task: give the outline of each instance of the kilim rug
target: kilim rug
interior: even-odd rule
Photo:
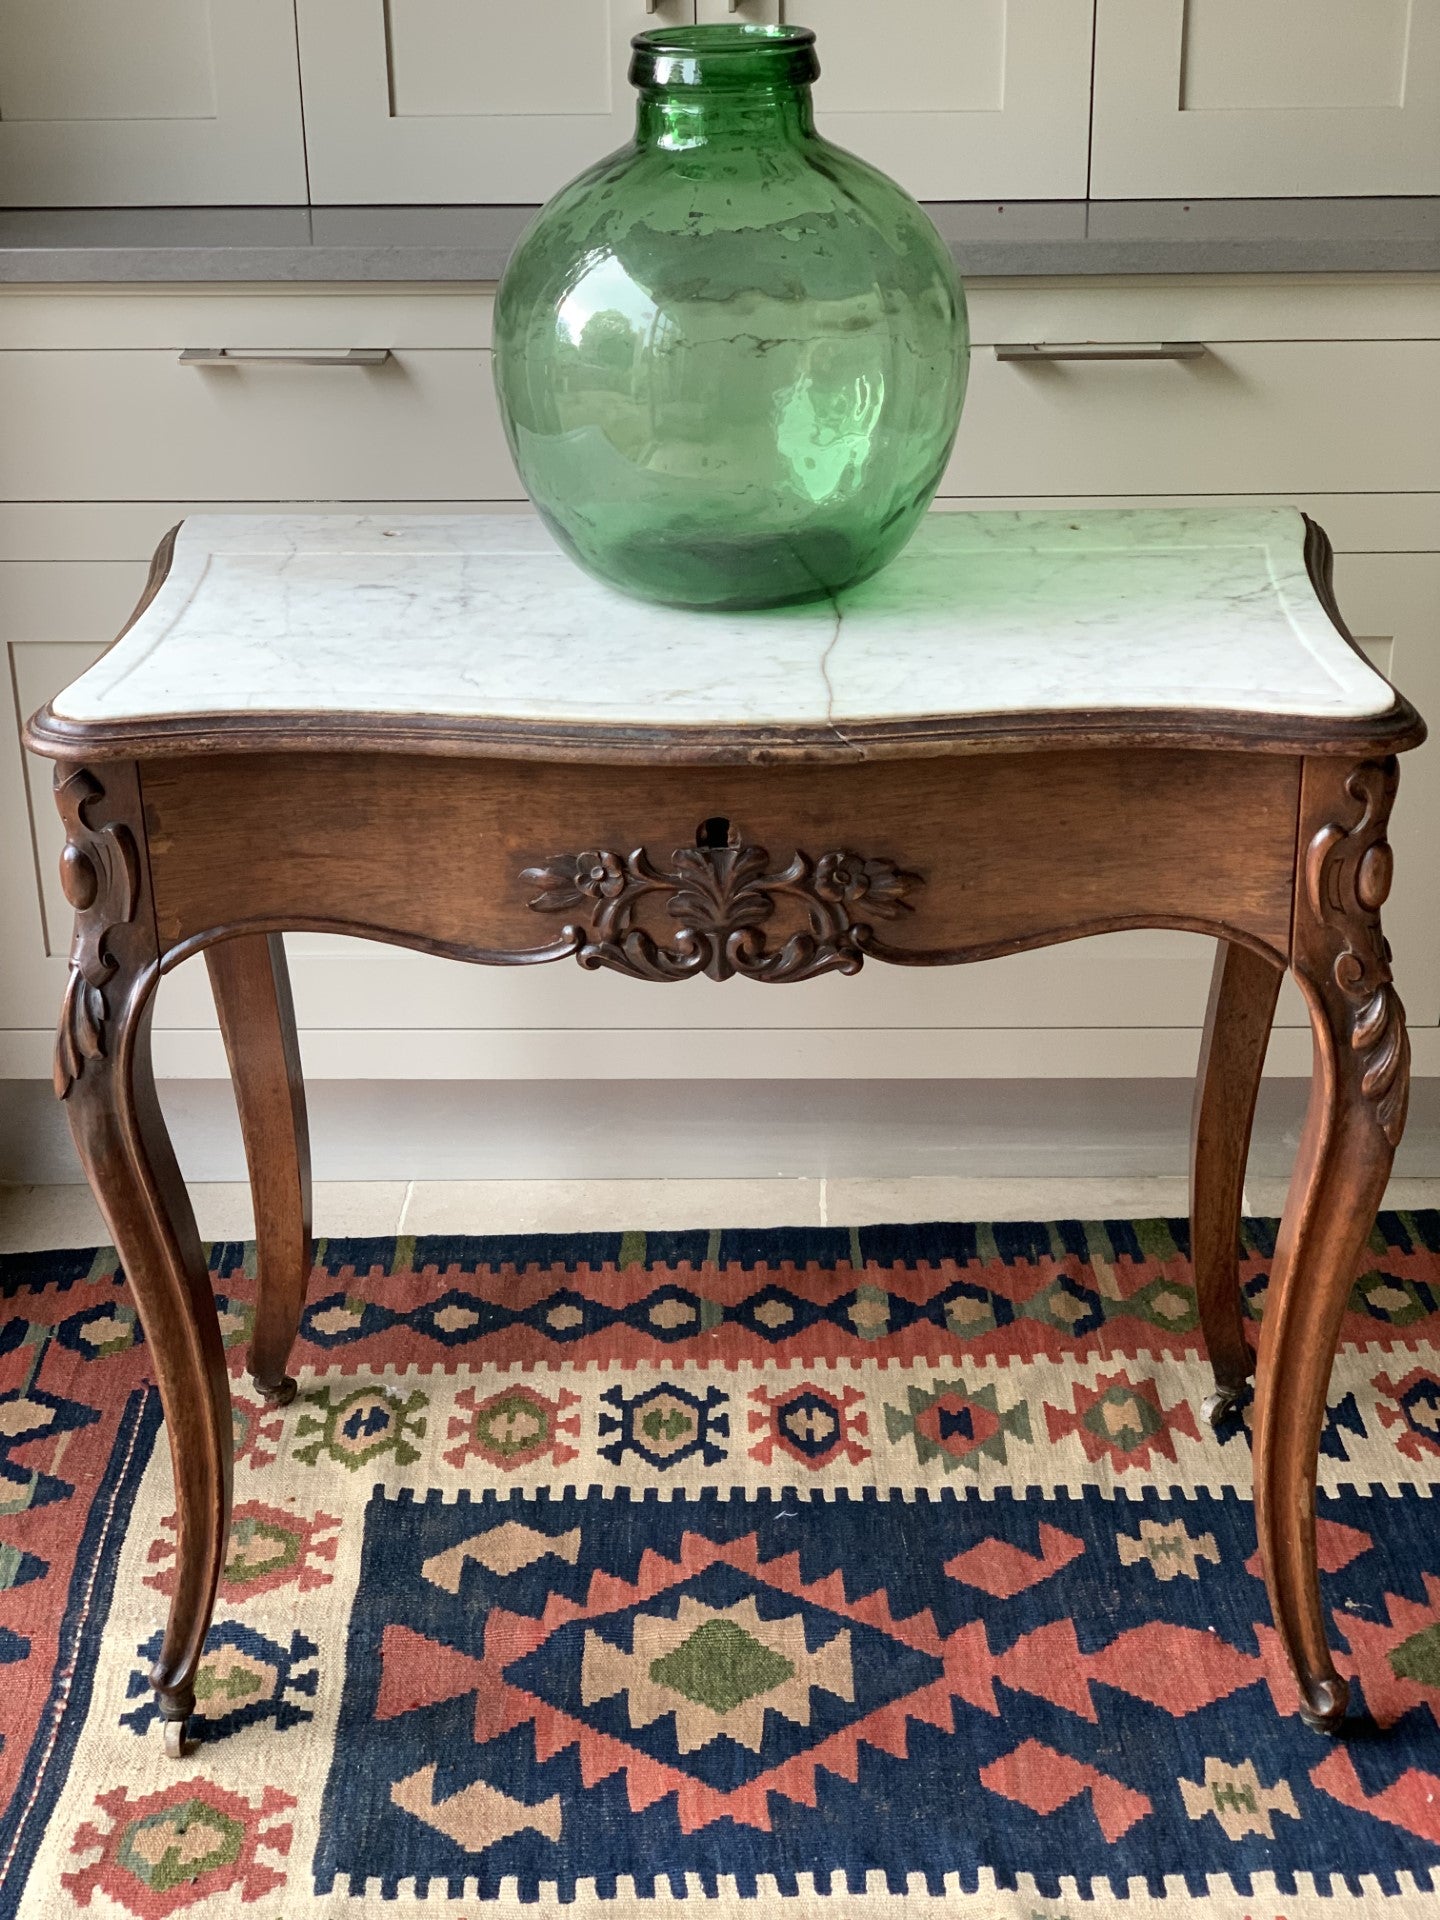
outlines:
[[[211,1258],[236,1382],[236,1521],[188,1757],[165,1760],[145,1679],[175,1568],[171,1479],[144,1343],[109,1249],[7,1258],[0,1360],[0,1920],[73,1915],[317,1920],[413,1914],[459,1920],[520,1911],[788,1920],[937,1913],[988,1919],[1344,1920],[1357,1914],[1440,1920],[1440,1603],[1440,1214],[1383,1214],[1351,1301],[1322,1449],[1321,1548],[1327,1618],[1362,1711],[1338,1742],[1305,1729],[1269,1618],[1255,1554],[1246,1428],[1208,1432],[1185,1223],[1174,1221],[332,1242],[320,1248],[300,1350],[301,1397],[280,1414],[258,1407],[240,1372],[253,1294],[253,1248],[217,1244]],[[1243,1273],[1252,1312],[1262,1309],[1274,1223],[1247,1221]]]

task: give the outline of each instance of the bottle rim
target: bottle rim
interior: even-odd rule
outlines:
[[[651,29],[634,36],[630,81],[640,89],[776,87],[810,84],[819,74],[814,31],[805,27],[741,22],[730,24]]]

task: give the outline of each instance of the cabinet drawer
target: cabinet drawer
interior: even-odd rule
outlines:
[[[358,344],[386,344],[395,349],[483,349],[491,345],[492,289],[482,285],[452,284],[417,289],[378,283],[332,287],[301,285],[286,287],[242,282],[231,284],[59,288],[18,284],[0,286],[0,349],[68,350],[179,349],[196,344],[279,349],[326,348]],[[1343,320],[1350,307],[1324,302],[1325,330],[1329,335],[1374,335],[1368,318],[1378,303],[1368,298],[1360,309],[1368,324]],[[1386,298],[1387,332],[1417,337],[1428,330],[1411,317],[1415,295]],[[1222,305],[1208,331],[1218,339],[1224,332]],[[1295,316],[1315,308],[1302,301]],[[1286,315],[1285,328],[1294,331],[1297,322]],[[516,209],[517,231],[526,216]]]
[[[972,340],[987,346],[1010,340],[1131,340],[1197,338],[1212,342],[1440,339],[1440,275],[1107,276],[1012,280],[970,276],[962,248],[959,265],[966,280]],[[137,286],[119,289],[0,285],[0,349],[65,350],[176,349],[200,342],[276,349],[382,343],[396,349],[483,349],[491,345],[493,287],[482,283],[407,288],[378,284],[332,287],[243,285]],[[528,215],[519,208],[511,210],[518,233]],[[418,216],[396,215],[408,225]]]
[[[0,352],[0,408],[8,425],[0,474],[0,500],[96,501],[188,498],[193,501],[515,499],[522,495],[499,425],[486,353],[454,349],[403,350],[373,369],[247,363],[218,368],[182,367],[173,351],[114,351]],[[1208,493],[1416,492],[1440,488],[1440,341],[1228,342],[1191,361],[1014,363],[977,348],[958,446],[942,487],[946,494],[1019,496]]]
[[[487,352],[436,349],[403,350],[377,367],[242,363],[215,367],[181,365],[175,352],[85,350],[0,352],[0,416],[7,422],[0,464],[0,500],[214,500],[512,498],[520,492],[498,420]]]
[[[956,451],[941,488],[945,494],[1029,496],[1200,493],[1410,492],[1440,487],[1440,340],[1233,342],[1214,345],[1202,358],[1173,361],[999,361],[990,347],[977,348]]]
[[[988,346],[1007,341],[1130,341],[1196,339],[1208,342],[1414,340],[1440,338],[1440,275],[1077,276],[1026,280],[968,277],[963,246],[958,261],[966,281],[972,342]],[[1204,208],[1191,208],[1187,217],[1205,220]],[[45,344],[30,337],[14,344]]]

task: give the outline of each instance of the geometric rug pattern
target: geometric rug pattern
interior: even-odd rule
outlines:
[[[0,1276],[0,1920],[486,1915],[985,1916],[987,1920],[1440,1918],[1440,1213],[1381,1215],[1349,1303],[1321,1452],[1320,1553],[1325,1614],[1352,1692],[1352,1718],[1338,1741],[1307,1730],[1269,1616],[1255,1550],[1246,1410],[1218,1436],[1198,1416],[1207,1387],[1183,1220],[339,1241],[319,1245],[288,1409],[263,1409],[242,1375],[254,1290],[254,1247],[220,1242],[209,1251],[236,1394],[235,1524],[185,1759],[164,1759],[146,1678],[175,1574],[173,1489],[145,1343],[111,1249],[5,1256]],[[1247,1220],[1242,1273],[1251,1320],[1262,1316],[1275,1223]]]

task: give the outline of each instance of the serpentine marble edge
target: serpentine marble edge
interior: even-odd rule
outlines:
[[[532,514],[193,516],[182,525],[168,578],[137,624],[53,703],[59,718],[88,724],[213,713],[341,712],[657,725],[832,725],[935,715],[1177,708],[1340,718],[1378,714],[1393,705],[1390,687],[1335,632],[1304,569],[1304,520],[1294,508],[1185,510],[933,513],[891,568],[825,604],[745,614],[680,612],[628,600],[578,571]]]

